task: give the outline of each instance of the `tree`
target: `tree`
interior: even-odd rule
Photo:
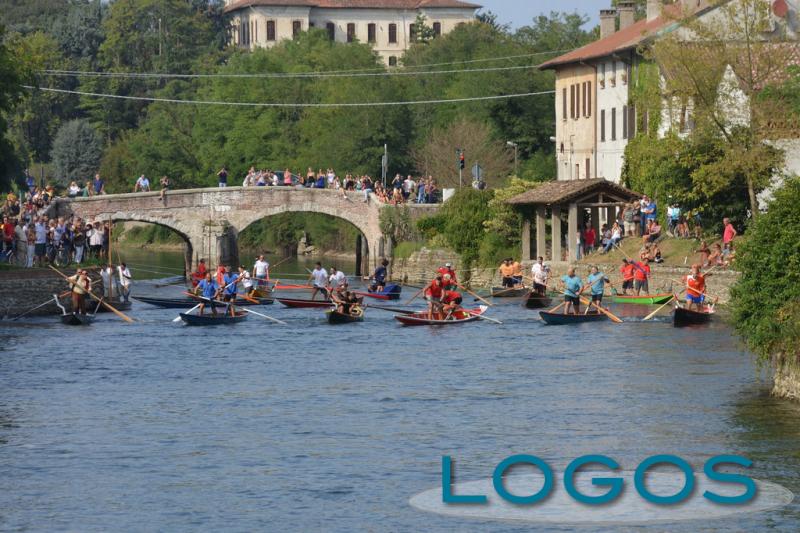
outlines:
[[[490,186],[498,186],[504,183],[513,170],[513,151],[509,150],[505,141],[497,140],[490,126],[483,122],[462,118],[448,126],[434,128],[420,147],[414,149],[412,155],[416,168],[421,174],[434,176],[440,184],[449,187],[459,187],[457,148],[465,152],[466,168],[463,173],[463,184],[468,186],[472,181],[471,169],[474,164],[480,164],[483,170],[484,181]]]
[[[21,63],[18,58],[6,45],[3,38],[5,33],[4,27],[0,24],[0,190],[5,190],[10,186],[13,178],[20,170],[20,163],[13,146],[9,141],[7,137],[8,124],[5,119],[6,115],[12,111],[22,96],[21,85],[26,76],[21,70]]]
[[[93,175],[97,171],[102,154],[102,142],[93,127],[85,120],[76,119],[65,123],[59,130],[53,142],[52,158],[57,178],[63,183],[81,180],[88,181]]]
[[[719,158],[711,160],[694,172],[695,185],[713,190],[733,187],[736,181],[743,180],[747,189],[750,212],[754,218],[759,213],[758,194],[769,185],[776,170],[784,165],[783,154],[765,144],[781,135],[773,126],[782,120],[788,104],[776,93],[771,99],[764,96],[765,87],[776,80],[785,80],[790,76],[786,66],[794,63],[797,52],[797,43],[789,40],[782,28],[773,29],[770,4],[761,0],[741,0],[718,5],[712,18],[706,19],[699,17],[683,19],[683,29],[658,41],[652,49],[652,57],[663,69],[667,94],[672,95],[669,104],[691,112],[695,126],[693,135],[718,137],[723,143]]]
[[[103,3],[99,0],[85,0],[77,2],[71,2],[67,13],[52,24],[52,33],[64,54],[73,59],[77,65],[93,70],[97,68],[97,57],[105,36],[102,25],[105,9]]]
[[[427,18],[422,12],[418,13],[415,21],[412,25],[413,29],[413,42],[424,44],[435,38],[436,36],[434,29],[427,24]]]

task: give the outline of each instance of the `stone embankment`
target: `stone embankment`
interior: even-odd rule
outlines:
[[[12,269],[8,270],[0,270],[0,318],[13,318],[51,299],[51,302],[26,316],[39,316],[61,314],[61,312],[52,300],[54,294],[58,295],[68,290],[69,286],[64,280],[52,271],[45,269]],[[93,286],[93,291],[101,295],[103,288],[98,274],[92,274]],[[69,297],[67,296],[61,299],[62,304],[69,302]],[[65,272],[69,275],[74,274],[74,269]]]
[[[486,288],[499,285],[501,281],[496,269],[474,268],[467,274],[460,269],[463,263],[457,254],[443,250],[433,250],[424,248],[405,259],[398,259],[393,262],[392,278],[414,284],[429,282],[438,268],[449,262],[453,264],[461,280],[469,279],[470,288]],[[681,278],[690,272],[689,267],[664,267],[652,264],[651,292],[667,292],[681,290],[682,286]],[[721,304],[729,303],[730,289],[738,279],[740,273],[733,271],[717,271],[708,279],[708,293]],[[615,287],[620,288],[622,283],[618,263],[598,265],[607,275]],[[551,269],[551,279],[557,279],[564,275],[571,264],[564,262],[547,262]],[[589,267],[585,265],[577,265],[577,274],[584,279],[588,273]],[[524,267],[526,275],[530,275],[531,263],[526,263]]]

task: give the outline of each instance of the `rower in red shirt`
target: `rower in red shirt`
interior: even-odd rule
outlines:
[[[462,295],[458,291],[444,291],[441,301],[443,314],[445,312],[449,318],[455,311],[461,310],[461,304],[463,301]]]
[[[645,258],[641,261],[635,262],[633,263],[634,269],[634,287],[638,297],[643,289],[645,294],[649,295],[649,279],[651,272],[649,264],[649,259]]]
[[[453,269],[452,264],[448,262],[445,266],[438,269],[437,273],[443,277],[449,274],[450,278],[450,281],[453,286],[457,286],[458,282],[457,281],[456,273]]]
[[[687,309],[691,310],[693,306],[699,311],[703,311],[703,305],[705,301],[706,283],[706,277],[712,274],[702,274],[701,267],[698,263],[692,266],[692,273],[686,277],[686,285],[687,299],[686,301]]]
[[[622,286],[624,295],[628,295],[630,290],[634,290],[634,273],[635,267],[632,262],[630,262],[626,259],[622,259],[622,265],[620,268],[620,272],[623,279],[623,283]]]
[[[429,320],[433,320],[434,309],[438,312],[441,311],[441,300],[444,293],[443,274],[437,274],[437,277],[425,288],[424,295],[429,305]]]

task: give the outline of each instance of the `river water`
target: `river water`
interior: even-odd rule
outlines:
[[[130,313],[138,322],[128,326],[109,314],[87,329],[66,328],[45,317],[24,325],[0,324],[0,530],[63,531],[435,531],[540,531],[539,526],[443,517],[418,511],[408,503],[411,496],[440,485],[441,455],[455,457],[459,481],[486,479],[500,460],[512,454],[532,453],[561,468],[580,455],[603,453],[631,469],[648,456],[666,452],[681,455],[699,470],[707,458],[723,453],[744,455],[756,462],[750,474],[800,493],[800,406],[769,398],[751,358],[726,325],[676,331],[666,322],[586,325],[572,328],[546,327],[512,299],[490,310],[503,326],[483,322],[443,329],[401,328],[388,313],[370,310],[363,324],[328,327],[321,311],[286,310],[277,305],[260,309],[289,323],[281,327],[256,318],[227,329],[192,329],[172,322],[176,312],[136,304]],[[782,509],[711,522],[659,524],[656,531],[797,531],[800,505],[796,502]],[[179,287],[159,288],[140,282],[138,294],[178,295]]]

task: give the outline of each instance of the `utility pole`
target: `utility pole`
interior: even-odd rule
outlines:
[[[519,146],[518,143],[516,143],[512,141],[508,141],[506,146],[513,147],[514,149],[514,164],[515,176],[519,177],[518,176],[518,150]]]
[[[388,144],[384,144],[384,154],[382,158],[381,168],[382,172],[382,181],[385,188],[387,186],[388,168]]]
[[[463,188],[463,171],[465,168],[466,163],[465,160],[465,153],[463,149],[458,148],[456,151],[457,157],[457,161],[459,172],[459,188]]]

